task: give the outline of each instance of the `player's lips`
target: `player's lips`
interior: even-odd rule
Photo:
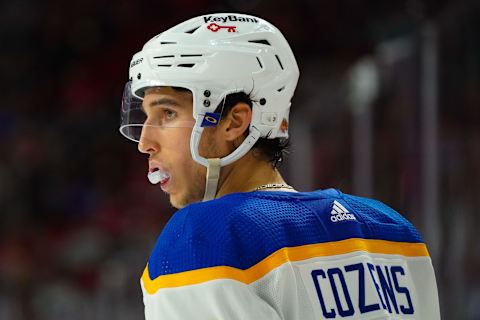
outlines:
[[[168,188],[170,180],[170,177],[167,177],[167,178],[161,181],[160,184],[161,189],[165,192],[168,192]]]
[[[154,160],[149,160],[149,173],[158,171],[167,172],[167,170],[163,167],[160,164],[160,163]]]
[[[171,177],[169,172],[163,168],[157,163],[154,161],[149,161],[149,171],[148,176],[151,183],[155,184],[159,183],[161,185],[162,189],[164,189],[170,180]]]

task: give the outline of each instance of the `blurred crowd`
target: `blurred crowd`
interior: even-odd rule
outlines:
[[[0,85],[3,91],[0,117],[0,319],[24,320],[89,319],[143,319],[143,309],[139,281],[149,253],[162,227],[174,212],[159,188],[151,186],[146,179],[147,158],[136,151],[136,145],[123,139],[118,132],[121,93],[127,77],[130,58],[147,40],[166,28],[192,16],[215,11],[245,11],[268,19],[282,30],[291,44],[303,72],[294,102],[295,111],[310,117],[307,130],[312,138],[313,188],[337,187],[348,193],[352,193],[352,144],[361,143],[351,136],[352,115],[343,100],[339,100],[349,68],[363,56],[374,54],[380,43],[404,35],[417,35],[426,19],[436,23],[439,41],[439,180],[440,254],[435,264],[445,319],[480,319],[480,240],[475,236],[480,224],[480,44],[480,9],[476,1],[339,1],[183,0],[173,1],[87,0],[78,2],[18,0],[0,3]],[[416,89],[420,61],[414,56],[408,62],[409,73],[397,66],[391,70],[374,103],[374,171],[372,195],[402,212],[424,231],[430,227],[422,220],[420,180],[422,152],[418,137],[421,128],[419,94]],[[297,157],[294,149],[289,163]]]

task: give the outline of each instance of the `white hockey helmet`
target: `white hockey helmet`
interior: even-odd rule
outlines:
[[[290,102],[298,81],[299,70],[291,48],[279,30],[269,22],[253,16],[241,14],[218,13],[196,17],[179,24],[156,36],[147,42],[141,51],[134,55],[130,64],[129,78],[122,106],[122,123],[120,129],[121,133],[128,138],[138,142],[140,131],[131,129],[143,125],[143,119],[129,115],[134,111],[132,101],[136,98],[143,99],[145,89],[160,86],[181,87],[191,90],[193,97],[193,117],[195,121],[190,142],[191,155],[194,160],[208,168],[206,199],[213,198],[216,192],[216,177],[220,167],[236,161],[248,152],[259,138],[287,138]],[[220,115],[214,113],[215,109],[222,103],[227,95],[235,92],[246,92],[252,99],[252,119],[248,136],[240,146],[228,156],[220,159],[207,159],[200,156],[198,148],[203,128],[218,123]],[[209,185],[209,180],[215,183]]]

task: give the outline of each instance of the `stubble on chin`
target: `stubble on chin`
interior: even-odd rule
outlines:
[[[188,183],[189,183],[180,194],[174,196],[170,195],[170,202],[172,206],[178,209],[181,209],[190,204],[202,201],[204,196],[205,188],[205,172],[202,176],[202,170],[199,170],[193,179],[189,180]]]

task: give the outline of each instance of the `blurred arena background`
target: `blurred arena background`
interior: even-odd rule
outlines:
[[[290,182],[300,190],[335,187],[345,192],[374,197],[387,203],[405,215],[421,230],[430,248],[438,281],[443,319],[480,319],[480,115],[480,2],[472,0],[338,1],[296,0],[186,0],[166,1],[128,0],[106,1],[17,0],[0,2],[0,89],[0,319],[119,319],[144,319],[139,279],[156,237],[173,211],[158,187],[151,186],[146,178],[147,163],[145,157],[136,152],[136,146],[123,139],[118,132],[121,93],[127,77],[130,58],[149,38],[180,21],[203,13],[237,11],[246,12],[266,18],[282,30],[293,48],[301,69],[301,77],[292,108],[292,153],[282,169]]]

